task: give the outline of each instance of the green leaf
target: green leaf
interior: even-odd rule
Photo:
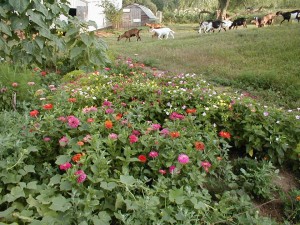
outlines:
[[[4,23],[0,22],[0,31],[8,35],[8,36],[12,36],[11,30],[10,30],[9,26]]]
[[[29,23],[29,21],[28,17],[24,18],[25,17],[20,18],[15,16],[11,18],[11,26],[12,30],[25,30],[27,27]]]
[[[73,59],[81,54],[84,50],[84,48],[80,47],[75,47],[71,49],[70,54],[70,58]]]
[[[46,25],[44,21],[44,17],[42,15],[31,10],[28,10],[27,12],[29,16],[29,19],[33,22],[35,23],[42,28],[47,29],[48,29],[50,28]]]
[[[109,214],[105,211],[100,211],[102,212],[99,212],[97,216],[95,216],[92,218],[93,224],[109,225],[110,225],[111,218]]]
[[[64,196],[60,195],[59,196],[52,198],[52,203],[50,207],[49,208],[55,211],[59,211],[64,212],[68,210],[72,206],[71,204]]]
[[[135,178],[132,176],[125,175],[121,175],[120,178],[121,183],[122,183],[126,185],[133,185],[135,182]]]
[[[9,4],[13,7],[15,11],[19,12],[20,14],[24,12],[26,10],[30,3],[30,0],[9,0]]]
[[[105,182],[101,182],[101,183],[100,187],[106,190],[109,190],[110,191],[114,189],[117,185],[115,182],[108,182],[110,183]]]
[[[70,156],[66,155],[60,155],[59,157],[58,155],[56,162],[55,160],[56,165],[61,165],[62,164],[70,161]]]
[[[60,184],[60,190],[63,190],[61,191],[66,190],[72,190],[72,183],[68,181],[62,181]]]
[[[176,189],[170,190],[169,195],[169,200],[172,202],[176,202],[178,204],[182,204],[185,200],[183,189],[183,188],[179,189]]]
[[[26,188],[28,189],[37,190],[38,186],[37,185],[37,181],[33,181],[28,183]]]
[[[49,184],[50,185],[59,184],[61,180],[61,175],[57,174],[55,176],[51,177]]]
[[[0,212],[0,218],[4,218],[8,216],[11,216],[14,211],[16,208],[17,207],[9,207],[9,208],[5,210]]]

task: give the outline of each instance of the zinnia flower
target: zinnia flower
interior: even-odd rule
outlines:
[[[60,146],[64,147],[65,146],[67,145],[69,141],[67,137],[63,136],[59,141]]]
[[[106,121],[105,122],[105,127],[108,129],[112,129],[113,128],[113,124],[112,121],[108,120]]]
[[[158,152],[154,151],[152,151],[149,153],[149,157],[154,158],[158,157],[159,153],[158,155]]]
[[[73,163],[74,162],[78,162],[83,155],[84,154],[79,153],[77,154],[75,154],[72,158]]]
[[[114,109],[110,108],[106,109],[105,112],[106,114],[110,114],[114,113]]]
[[[181,164],[187,164],[189,162],[189,158],[188,155],[184,154],[180,154],[178,157],[178,162]]]
[[[136,143],[138,141],[138,137],[135,135],[130,135],[129,138],[131,144],[134,143]]]
[[[109,101],[105,100],[102,105],[102,106],[107,107],[111,107],[112,105],[113,104]]]
[[[48,142],[52,139],[49,137],[45,137],[42,139],[46,142]]]
[[[176,168],[177,167],[173,165],[169,167],[169,172],[172,174],[175,172]]]
[[[168,134],[172,137],[170,138],[176,138],[180,137],[180,133],[176,131],[175,132],[171,132]]]
[[[31,117],[36,117],[39,113],[39,111],[38,110],[34,110],[29,113]]]
[[[87,122],[90,123],[94,122],[94,119],[93,118],[89,118],[88,117]]]
[[[182,120],[186,117],[184,115],[183,115],[175,112],[171,113],[172,114],[168,117],[172,120],[177,120],[175,119]]]
[[[164,175],[168,172],[166,170],[160,169],[159,172],[160,174]]]
[[[42,109],[49,110],[53,109],[53,105],[49,103],[50,104],[46,104],[42,107],[44,108]]]
[[[205,144],[203,142],[197,141],[194,143],[196,150],[201,150],[202,152],[205,148]]]
[[[227,139],[225,138],[230,139],[231,138],[231,134],[228,132],[224,131],[220,131],[219,134],[219,136],[224,138]]]
[[[144,155],[139,155],[138,158],[140,162],[145,163],[147,160],[146,156]]]
[[[296,199],[298,201],[300,201],[300,196],[297,196]]]
[[[77,145],[82,146],[84,145],[84,142],[83,141],[79,141],[78,140]]]
[[[153,130],[158,130],[162,127],[161,126],[160,124],[152,124],[152,126],[151,126]]]
[[[42,71],[40,72],[41,76],[46,76],[47,72],[46,71]]]
[[[77,99],[75,98],[69,98],[68,101],[69,102],[73,103],[77,101]]]
[[[108,137],[113,140],[117,140],[118,139],[118,135],[114,133],[111,133],[111,135],[110,133]]]
[[[77,128],[78,127],[80,123],[79,119],[74,116],[69,116],[67,117],[68,121],[68,125],[72,128]]]
[[[208,170],[211,166],[211,163],[207,162],[209,161],[204,161],[202,162],[201,163],[202,168],[203,167],[206,172],[208,172]]]
[[[190,108],[186,109],[186,113],[189,114],[195,114],[197,110],[195,109],[188,109]]]
[[[119,120],[124,116],[120,113],[118,113],[115,117],[116,120]]]
[[[79,175],[77,179],[77,183],[83,183],[86,179],[87,175],[85,174],[83,170],[79,170],[75,172],[75,175]]]
[[[72,165],[68,162],[67,162],[63,164],[62,164],[59,166],[60,170],[64,170],[65,171],[69,169]]]
[[[14,82],[12,84],[13,87],[17,87],[18,85],[18,83]]]
[[[165,128],[161,130],[160,133],[161,135],[166,137],[167,136],[169,135],[169,130]]]

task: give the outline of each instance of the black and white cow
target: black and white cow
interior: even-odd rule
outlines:
[[[246,28],[247,28],[247,22],[246,18],[239,18],[233,21],[231,27],[230,25],[229,29],[235,29],[233,28],[237,29],[238,26],[242,26]]]
[[[275,14],[278,16],[280,15],[284,18],[283,19],[280,24],[281,25],[283,21],[287,20],[288,22],[292,19],[298,20],[299,23],[300,17],[300,10],[293,10],[295,11],[285,12],[279,11]]]

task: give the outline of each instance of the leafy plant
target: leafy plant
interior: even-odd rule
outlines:
[[[106,54],[106,46],[103,41],[98,39],[93,32],[88,32],[87,27],[94,24],[90,22],[85,23],[75,18],[68,17],[68,23],[60,21],[59,17],[63,15],[67,16],[69,8],[67,5],[68,1],[64,0],[57,2],[50,0],[41,2],[38,0],[29,1],[29,0],[20,1],[16,0],[12,0],[1,3],[0,24],[0,48],[0,56],[8,62],[19,63],[26,66],[37,66],[44,69],[58,70],[63,65],[67,66],[69,70],[76,68],[102,68],[108,61]],[[66,34],[65,36],[61,35],[62,32]]]
[[[251,160],[246,158],[241,159],[236,159],[234,169],[236,175],[238,176],[237,182],[240,186],[244,188],[246,192],[256,197],[266,199],[272,199],[274,192],[278,189],[274,185],[273,180],[278,174],[279,170],[275,168],[271,162]]]

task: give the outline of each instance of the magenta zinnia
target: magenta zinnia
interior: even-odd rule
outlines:
[[[68,125],[72,128],[77,128],[78,127],[80,123],[79,119],[74,116],[68,116],[67,120],[68,118]]]
[[[135,135],[130,135],[129,138],[131,144],[134,143],[136,143],[138,141],[138,137]]]
[[[181,164],[187,164],[189,162],[189,158],[188,155],[184,154],[180,154],[178,157],[178,162]]]

